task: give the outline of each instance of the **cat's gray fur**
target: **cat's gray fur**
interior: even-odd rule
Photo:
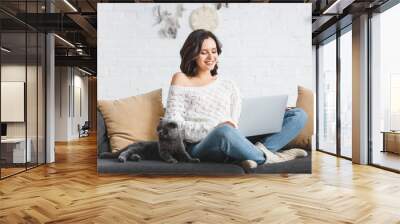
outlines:
[[[199,162],[200,160],[196,158],[192,158],[187,152],[181,136],[176,122],[160,119],[160,121],[157,128],[157,132],[159,137],[159,141],[144,141],[131,144],[126,147],[118,152],[113,153],[111,152],[104,152],[100,154],[100,158],[117,158],[121,162],[125,162],[126,160],[139,161],[143,159],[148,160],[163,160],[169,163],[186,162]]]

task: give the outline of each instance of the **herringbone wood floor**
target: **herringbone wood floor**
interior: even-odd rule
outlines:
[[[96,171],[96,157],[95,138],[91,137],[66,144],[57,144],[56,163],[40,167],[7,179],[0,181],[0,223],[179,223],[374,223],[400,223],[400,175],[372,167],[355,165],[348,161],[318,152],[313,153],[313,175],[265,175],[238,177],[158,177],[110,176],[99,176]]]

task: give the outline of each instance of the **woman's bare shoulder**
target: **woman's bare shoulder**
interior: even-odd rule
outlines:
[[[188,75],[187,77],[184,73],[180,72],[175,73],[172,77],[171,84],[171,85],[182,86],[186,86],[188,85],[190,81],[188,77]]]

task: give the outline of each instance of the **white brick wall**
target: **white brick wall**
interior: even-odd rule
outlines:
[[[214,32],[223,44],[219,67],[219,76],[234,80],[241,90],[243,97],[278,94],[289,94],[289,105],[294,105],[297,95],[297,84],[314,89],[315,77],[313,73],[311,38],[311,4],[265,4],[261,3],[245,4],[238,4],[230,3],[228,8],[218,9],[219,25]],[[154,18],[152,12],[152,8],[157,5],[170,9],[174,12],[176,4],[144,3],[126,4],[98,3],[98,99],[115,99],[143,93],[158,88],[163,88],[164,102],[167,96],[171,75],[179,70],[180,60],[179,51],[188,34],[192,31],[189,24],[189,18],[191,11],[205,4],[184,4],[185,11],[180,21],[181,26],[176,39],[163,39],[158,36],[159,25],[154,26]],[[214,8],[214,3],[208,5]]]

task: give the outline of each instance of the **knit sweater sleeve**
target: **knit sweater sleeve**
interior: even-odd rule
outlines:
[[[200,120],[192,121],[185,119],[187,103],[185,92],[184,90],[178,87],[174,86],[170,86],[169,94],[167,101],[167,105],[164,117],[165,119],[170,120],[177,122],[179,128],[184,139],[189,142],[198,142],[202,140],[206,136],[208,132],[217,125],[207,120]]]
[[[232,86],[231,105],[231,117],[233,121],[237,124],[238,124],[240,116],[241,110],[241,97],[239,88],[237,87],[235,83],[232,82]]]

